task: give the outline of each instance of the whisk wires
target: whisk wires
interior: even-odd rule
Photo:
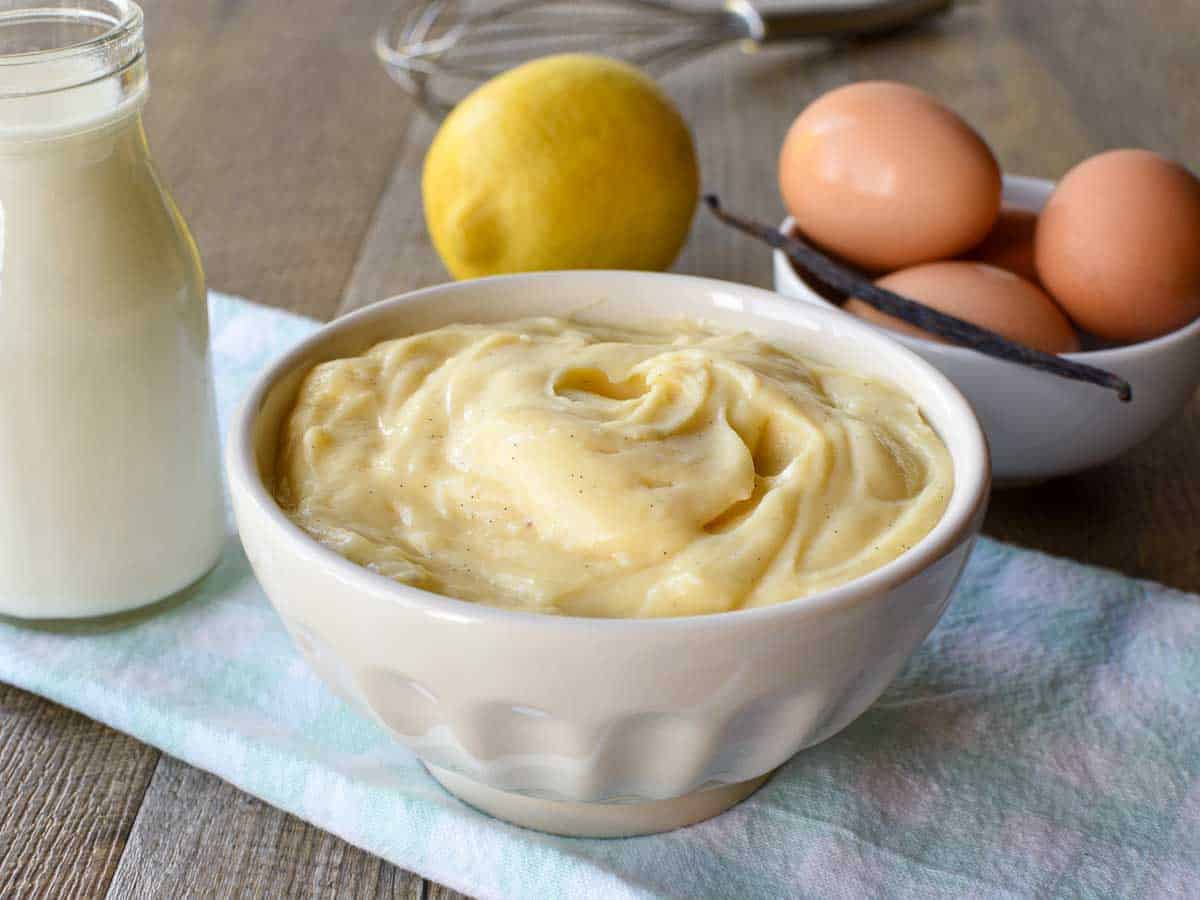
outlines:
[[[394,78],[414,95],[434,115],[444,115],[468,88],[530,58],[561,52],[592,52],[615,56],[657,74],[732,39],[746,36],[744,20],[725,10],[683,6],[661,0],[515,0],[499,3],[474,3],[438,0],[420,5],[410,15],[379,30],[374,48]]]

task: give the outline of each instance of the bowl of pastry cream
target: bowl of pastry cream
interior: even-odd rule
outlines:
[[[309,664],[335,691],[410,747],[449,792],[502,819],[560,834],[606,836],[659,832],[711,817],[749,795],[787,758],[843,729],[876,699],[941,616],[981,525],[990,482],[986,444],[969,404],[936,369],[879,332],[845,317],[746,286],[674,274],[589,271],[537,273],[453,283],[387,300],[340,319],[303,342],[259,376],[233,425],[225,453],[239,531],[254,571]]]

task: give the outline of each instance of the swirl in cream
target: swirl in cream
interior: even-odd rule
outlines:
[[[610,617],[689,616],[778,603],[842,583],[891,561],[932,529],[945,509],[954,481],[948,451],[908,396],[888,384],[802,359],[749,334],[722,334],[693,322],[661,323],[634,330],[545,318],[486,325],[456,325],[379,344],[360,356],[320,364],[307,375],[281,437],[275,494],[294,522],[344,557],[399,581],[464,600],[544,613]]]

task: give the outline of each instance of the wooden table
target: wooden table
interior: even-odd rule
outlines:
[[[418,171],[432,128],[381,71],[368,48],[373,29],[391,5],[387,0],[146,0],[153,89],[147,122],[156,157],[201,245],[211,286],[326,320],[370,301],[446,279],[423,228]],[[809,98],[846,81],[886,77],[911,82],[939,94],[984,132],[1007,170],[1056,178],[1078,159],[1106,147],[1149,146],[1200,168],[1200,0],[1159,0],[1135,4],[1114,0],[981,0],[929,27],[876,43],[764,52],[750,58],[727,49],[664,80],[695,130],[706,185],[740,208],[774,221],[783,215],[775,190],[774,159],[787,124]],[[207,896],[211,895],[454,896],[121,734],[19,690],[0,685],[0,895]],[[995,496],[986,531],[995,537],[1200,592],[1200,402],[1194,397],[1188,411],[1147,445],[1102,470]],[[770,284],[769,256],[761,247],[721,229],[700,213],[678,270],[764,285]]]

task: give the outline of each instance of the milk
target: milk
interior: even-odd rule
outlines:
[[[169,596],[197,579],[214,564],[225,536],[213,409],[204,282],[195,245],[150,161],[140,115],[145,73],[139,81],[126,77],[85,87],[0,101],[0,614],[29,618],[96,617],[129,609]]]

